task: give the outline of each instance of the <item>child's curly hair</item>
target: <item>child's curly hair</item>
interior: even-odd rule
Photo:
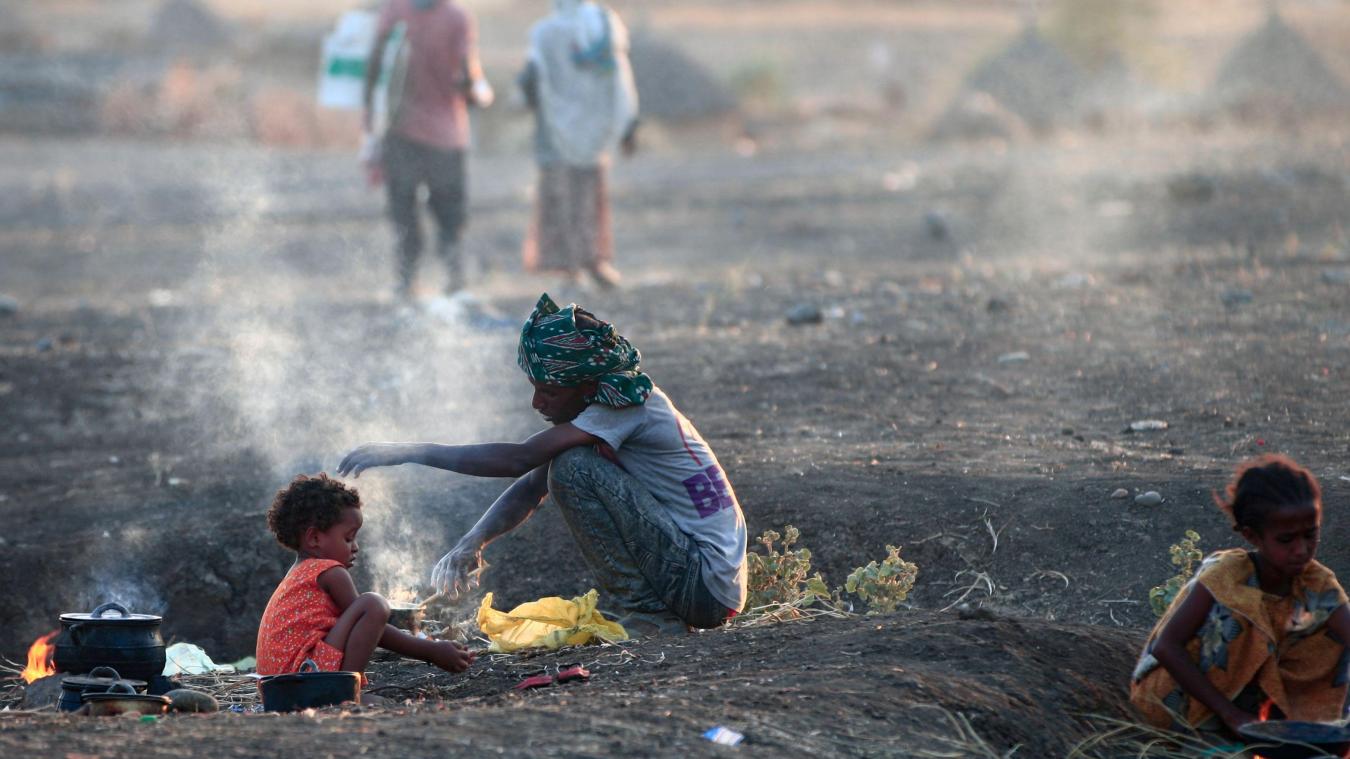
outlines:
[[[1322,509],[1320,484],[1312,473],[1288,457],[1280,454],[1269,454],[1246,461],[1240,465],[1225,490],[1226,499],[1215,492],[1214,501],[1229,517],[1235,531],[1247,528],[1260,531],[1269,514],[1286,505],[1312,505],[1320,515]]]
[[[267,514],[268,525],[280,544],[292,550],[298,550],[305,530],[312,526],[321,531],[329,528],[338,522],[344,509],[361,507],[360,497],[354,489],[339,481],[328,477],[326,473],[321,472],[317,476],[297,475],[289,485],[276,493]]]

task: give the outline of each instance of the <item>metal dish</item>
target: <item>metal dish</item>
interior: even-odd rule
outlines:
[[[90,716],[114,716],[126,713],[135,713],[145,715],[158,715],[166,713],[170,704],[170,699],[164,696],[142,694],[136,693],[132,685],[124,681],[119,681],[111,686],[108,691],[100,693],[85,693],[80,697]]]
[[[420,631],[422,621],[425,617],[425,604],[391,603],[389,623],[398,628],[414,634]]]
[[[1272,720],[1247,723],[1238,729],[1239,734],[1249,743],[1248,748],[1267,759],[1308,759],[1327,756],[1344,757],[1350,750],[1350,729],[1342,725],[1290,720]]]

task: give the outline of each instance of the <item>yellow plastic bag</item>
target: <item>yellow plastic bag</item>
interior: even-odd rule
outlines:
[[[616,622],[608,620],[596,609],[598,594],[594,588],[584,595],[568,600],[557,597],[549,597],[519,605],[507,613],[492,609],[493,593],[487,593],[480,606],[477,617],[478,626],[491,642],[488,649],[493,652],[509,653],[526,648],[539,647],[555,650],[561,647],[588,643],[597,637],[610,642],[628,640],[628,633]]]

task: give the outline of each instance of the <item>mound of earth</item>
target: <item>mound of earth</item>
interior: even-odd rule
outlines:
[[[465,675],[451,675],[407,659],[374,664],[369,691],[392,700],[390,707],[325,709],[314,714],[271,717],[224,714],[165,719],[156,724],[40,713],[0,714],[0,752],[8,756],[72,753],[148,757],[195,755],[300,755],[320,745],[342,746],[342,753],[411,756],[459,750],[512,756],[701,755],[714,749],[701,735],[717,725],[745,734],[738,750],[758,756],[1008,756],[1063,756],[1100,726],[1087,716],[1126,717],[1125,687],[1139,640],[1130,633],[1101,627],[993,617],[964,619],[954,614],[904,612],[893,615],[754,625],[697,634],[527,656],[483,655]],[[527,673],[579,661],[591,671],[590,680],[525,691],[513,690]]]
[[[735,111],[737,104],[735,97],[702,66],[674,44],[646,32],[634,34],[631,47],[630,59],[640,100],[640,108],[644,117],[671,122],[681,122],[719,116]]]
[[[1245,114],[1276,113],[1283,115],[1297,115],[1309,111],[1322,111],[1345,108],[1348,90],[1303,36],[1273,12],[1262,27],[1243,40],[1229,55],[1222,65],[1212,87],[1212,96],[1220,108],[1237,110]]]
[[[1087,85],[1087,77],[1078,65],[1033,27],[1029,26],[1010,45],[978,66],[966,79],[957,98],[958,107],[971,92],[985,93],[1006,110],[1016,115],[1034,129],[1045,130],[1063,122],[1076,113],[1080,98]]]

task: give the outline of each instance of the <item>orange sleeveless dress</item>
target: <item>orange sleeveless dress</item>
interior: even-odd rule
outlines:
[[[344,652],[323,640],[337,622],[340,611],[333,599],[317,583],[317,577],[329,569],[342,566],[341,562],[323,559],[305,559],[291,569],[272,595],[261,620],[256,646],[257,674],[268,675],[298,671],[305,659],[313,659],[321,671],[341,671]]]

